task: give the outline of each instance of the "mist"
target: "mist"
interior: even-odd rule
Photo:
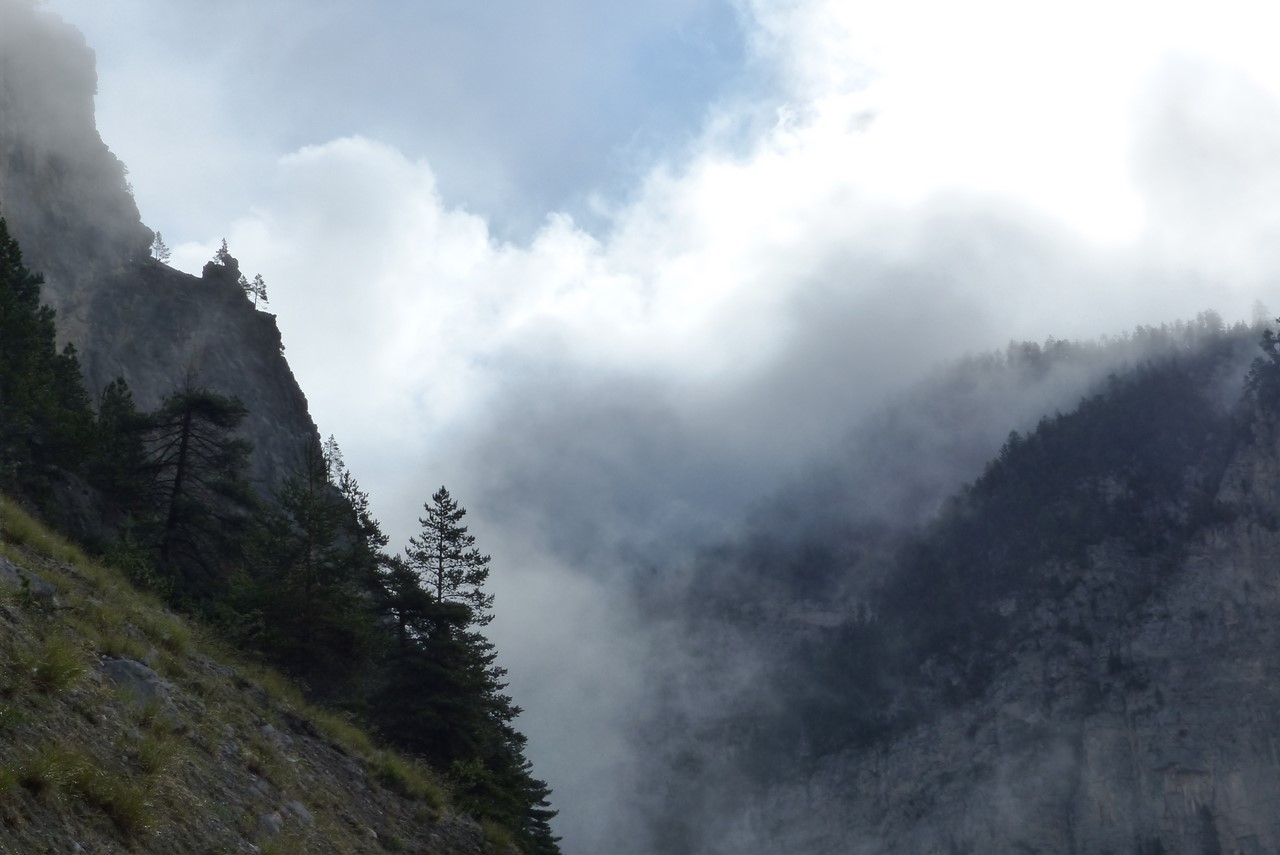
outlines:
[[[627,87],[592,89],[611,124],[590,130],[565,95],[591,75],[566,66],[530,85],[552,102],[511,115],[523,95],[505,88],[494,105],[442,82],[492,67],[448,50],[435,70],[403,66],[371,36],[352,40],[352,57],[386,54],[343,90],[335,79],[305,93],[295,115],[281,94],[318,63],[314,47],[336,38],[329,16],[315,18],[316,42],[295,33],[263,92],[250,98],[234,62],[285,14],[228,13],[229,47],[187,64],[170,49],[192,20],[154,13],[152,40],[170,46],[102,77],[98,102],[108,142],[129,161],[147,222],[171,240],[175,266],[197,271],[225,237],[246,268],[266,276],[291,362],[323,435],[335,434],[396,546],[416,531],[420,505],[443,482],[465,507],[480,548],[492,554],[497,619],[489,629],[509,674],[536,774],[550,782],[566,853],[626,855],[704,849],[713,830],[734,825],[735,785],[708,793],[681,818],[671,813],[669,781],[698,756],[689,740],[752,692],[768,660],[768,641],[685,607],[702,590],[804,605],[806,620],[849,606],[877,572],[877,556],[838,553],[849,526],[895,532],[923,522],[997,451],[1008,433],[1073,405],[1113,371],[1147,357],[1151,337],[1059,354],[1047,340],[1092,340],[1215,310],[1231,321],[1251,318],[1257,301],[1275,303],[1280,85],[1269,46],[1195,40],[1201,20],[1170,12],[1169,39],[1148,38],[1140,3],[1114,20],[1106,3],[1035,21],[983,3],[965,21],[930,5],[878,12],[831,2],[664,5],[660,19],[719,29],[680,55],[720,57],[689,98],[662,108],[679,80],[644,95],[660,145],[629,121]],[[429,70],[444,120],[431,127],[394,120]],[[812,588],[794,551],[834,549],[823,559],[851,569],[838,589]],[[157,81],[172,107],[135,126],[141,81]],[[50,6],[108,37],[104,13],[67,0]],[[530,73],[564,46],[548,35],[523,54]],[[384,25],[346,7],[332,14],[344,24]],[[504,27],[489,64],[521,34]],[[94,45],[109,67],[121,44]],[[1048,358],[1009,342],[1039,341]]]
[[[806,192],[772,193],[770,140],[753,153],[767,166],[723,177],[722,149],[711,143],[678,181],[658,172],[606,235],[597,238],[566,218],[552,218],[526,246],[493,237],[484,219],[443,203],[429,165],[357,139],[305,151],[281,162],[279,208],[237,221],[231,243],[260,259],[270,282],[325,282],[336,270],[359,289],[294,296],[287,288],[276,300],[291,355],[323,429],[337,433],[385,523],[402,544],[429,486],[445,482],[469,510],[472,530],[493,556],[498,618],[489,630],[508,669],[535,769],[552,784],[566,853],[698,851],[708,830],[733,823],[735,788],[706,793],[703,807],[673,819],[662,788],[685,760],[681,738],[656,738],[652,727],[678,710],[694,735],[757,678],[759,646],[730,628],[718,636],[718,674],[699,686],[707,628],[692,636],[655,614],[644,594],[693,584],[704,550],[745,540],[771,501],[809,529],[846,525],[850,497],[893,496],[894,485],[911,484],[910,512],[923,514],[980,469],[1008,433],[1077,401],[1109,366],[1066,366],[1028,387],[1008,380],[987,397],[913,415],[901,444],[858,446],[858,427],[955,359],[1003,348],[1011,338],[1118,336],[1136,324],[1170,321],[1216,307],[1231,319],[1247,316],[1272,268],[1262,253],[1231,252],[1231,277],[1207,256],[1162,255],[1161,219],[1152,215],[1150,237],[1118,248],[1093,243],[1031,208],[1006,200],[950,191],[908,207],[808,184]],[[365,195],[378,195],[387,226],[361,237],[366,253],[353,259],[321,252]],[[382,327],[388,305],[410,322],[365,351],[335,350],[329,342],[363,315],[370,330]],[[1172,125],[1156,113],[1135,136],[1142,159],[1156,158],[1196,128]],[[752,193],[721,197],[714,190],[734,181],[761,181]],[[1145,178],[1152,199],[1173,179],[1157,174]],[[1173,101],[1185,94],[1175,79],[1156,95]],[[395,376],[396,383],[360,388],[368,376]],[[316,324],[332,312],[335,328]],[[1230,148],[1208,156],[1233,160]],[[306,198],[310,215],[294,214]]]

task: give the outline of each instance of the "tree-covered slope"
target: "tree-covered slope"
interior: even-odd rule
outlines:
[[[297,689],[276,674],[247,664],[209,641],[207,633],[135,590],[119,573],[94,561],[32,519],[9,499],[0,498],[0,849],[16,852],[414,852],[444,855],[506,851],[487,843],[481,827],[454,808],[447,784],[423,766],[378,748],[342,716],[307,707]]]
[[[694,692],[677,686],[654,730],[681,724],[693,737],[675,741],[662,763],[694,781],[653,810],[669,851],[826,852],[1012,851],[1018,832],[1035,841],[1027,851],[1133,851],[1134,842],[1187,852],[1185,832],[1159,820],[1142,790],[1117,792],[1134,815],[1111,831],[1071,818],[1091,836],[1063,832],[1057,820],[1083,810],[1080,799],[1100,797],[1080,752],[1117,707],[1142,708],[1161,722],[1198,719],[1204,730],[1180,736],[1192,753],[1218,751],[1219,735],[1206,722],[1207,709],[1238,700],[1214,687],[1199,692],[1165,663],[1222,612],[1248,601],[1248,585],[1263,585],[1246,628],[1238,621],[1232,640],[1186,667],[1207,673],[1220,656],[1224,675],[1233,672],[1234,656],[1254,657],[1260,675],[1280,662],[1257,648],[1275,614],[1268,582],[1240,578],[1262,572],[1279,500],[1265,474],[1243,478],[1243,467],[1275,470],[1274,415],[1268,415],[1265,371],[1244,382],[1262,330],[1203,321],[1151,337],[1145,357],[1120,368],[1076,406],[1011,434],[995,458],[918,524],[895,525],[850,502],[838,524],[796,530],[781,538],[763,530],[704,557],[708,581],[661,603],[679,636],[690,640],[707,678]],[[983,830],[947,812],[993,785],[1018,787],[1008,776],[1021,763],[1028,769],[1057,764],[1063,780],[1047,785],[1028,773],[1025,790],[1009,798],[1028,814],[1026,829],[994,817]],[[1230,589],[1198,602],[1185,591],[1202,591],[1206,561],[1231,565],[1221,580]],[[1124,762],[1146,763],[1131,752],[1165,753],[1160,726],[1148,721]],[[1010,703],[1022,718],[1016,737],[1004,742],[998,723]],[[1250,686],[1249,710],[1265,707],[1266,683]],[[1200,805],[1222,826],[1224,797]],[[1228,764],[1244,775],[1257,773],[1237,756]],[[1134,787],[1165,785],[1162,779],[1131,782]],[[1210,559],[1211,545],[1231,544]],[[1164,634],[1167,651],[1149,639]],[[948,427],[963,434],[962,418]]]

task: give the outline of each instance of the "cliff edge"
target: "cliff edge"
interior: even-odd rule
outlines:
[[[150,257],[151,231],[143,224],[127,184],[125,167],[109,150],[97,132],[94,108],[97,80],[94,54],[76,29],[26,0],[0,0],[0,213],[23,248],[28,265],[45,276],[44,300],[57,311],[60,342],[75,344],[91,395],[119,376],[126,378],[141,409],[151,409],[190,377],[197,385],[240,398],[250,412],[242,433],[255,444],[250,477],[266,490],[297,469],[306,446],[319,440],[304,397],[288,365],[274,316],[255,310],[236,282],[238,270],[215,269],[198,278],[169,268]]]

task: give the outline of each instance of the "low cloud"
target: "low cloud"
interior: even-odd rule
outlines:
[[[851,430],[951,360],[1023,338],[1089,337],[1215,310],[1243,319],[1280,269],[1273,249],[1280,108],[1263,60],[1230,71],[1214,53],[1167,61],[1155,41],[1127,54],[1121,39],[1102,43],[1098,69],[1079,65],[1104,7],[1086,4],[1079,17],[1032,20],[1007,4],[983,4],[968,21],[935,6],[852,14],[843,3],[742,3],[756,69],[767,69],[775,86],[765,102],[724,100],[683,155],[649,171],[623,202],[607,208],[608,228],[589,230],[564,213],[549,216],[527,241],[505,241],[486,217],[445,202],[434,164],[358,135],[300,149],[277,161],[253,211],[234,222],[227,237],[245,269],[266,276],[292,364],[323,433],[334,432],[396,542],[413,534],[421,502],[442,482],[471,510],[472,531],[493,555],[498,618],[491,628],[520,703],[536,769],[557,789],[567,852],[617,851],[618,836],[642,841],[633,810],[649,796],[631,732],[651,702],[651,654],[673,644],[635,608],[637,585],[684,567],[703,548],[741,535],[772,495],[802,496],[811,508],[848,502],[848,487],[825,492],[814,473],[891,478],[895,466],[848,459]],[[1044,409],[1069,406],[1089,385],[1092,368],[1042,387],[1016,409],[980,414],[981,436],[957,460],[925,458],[943,474],[923,481],[917,509],[972,475],[985,448]],[[175,261],[196,268],[217,248],[211,241],[176,247]],[[923,12],[940,15],[937,34],[908,43]],[[942,57],[925,77],[912,64],[935,47]],[[1126,9],[1116,26],[1130,34],[1145,18]],[[1015,23],[1024,40],[1007,40],[996,20]],[[1196,23],[1179,14],[1169,26],[1182,33]]]

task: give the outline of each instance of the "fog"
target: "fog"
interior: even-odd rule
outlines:
[[[1264,7],[1242,3],[1216,18],[1200,6],[1083,4],[1035,15],[999,2],[873,10],[834,3],[663,4],[639,29],[664,34],[691,20],[712,31],[685,52],[696,80],[685,94],[678,75],[641,97],[588,85],[599,45],[581,67],[534,60],[569,55],[560,5],[544,29],[507,23],[493,46],[467,29],[476,56],[443,49],[435,67],[410,64],[403,36],[422,26],[439,45],[448,29],[339,4],[297,32],[255,96],[239,59],[288,13],[232,5],[193,59],[175,55],[177,39],[195,25],[187,5],[166,18],[154,2],[131,3],[129,14],[150,20],[147,38],[132,46],[95,5],[62,0],[49,6],[87,29],[104,67],[97,100],[107,142],[129,162],[146,222],[167,234],[177,265],[196,271],[225,237],[246,268],[266,276],[291,363],[323,434],[334,433],[395,544],[413,535],[421,503],[443,482],[464,506],[480,547],[492,554],[497,619],[490,628],[523,715],[535,772],[552,784],[565,853],[625,855],[700,848],[712,820],[694,809],[689,830],[673,829],[668,802],[687,744],[675,721],[694,734],[752,687],[769,641],[711,624],[690,632],[696,611],[661,612],[711,577],[717,590],[735,585],[742,561],[714,561],[788,542],[827,544],[853,523],[901,526],[927,517],[951,490],[975,476],[1009,431],[1074,403],[1112,369],[1142,358],[1144,342],[1061,360],[1039,371],[1002,355],[1010,340],[1091,339],[1216,310],[1229,320],[1250,319],[1256,300],[1276,305],[1280,75],[1262,25],[1229,27]],[[322,65],[315,49],[359,21],[342,68],[370,61],[347,93],[330,73],[304,92],[297,82]],[[503,51],[524,37],[536,108],[506,88],[484,101]],[[396,111],[429,90],[453,122],[407,123]],[[642,51],[618,29],[604,43],[646,69]],[[162,109],[138,110],[139,85],[160,80]],[[739,580],[746,593],[771,593],[758,566]],[[709,811],[732,808],[733,788],[705,794]],[[652,144],[644,121],[669,99]],[[439,83],[472,73],[477,93]],[[609,120],[592,128],[594,104]],[[573,107],[580,86],[595,96]]]

